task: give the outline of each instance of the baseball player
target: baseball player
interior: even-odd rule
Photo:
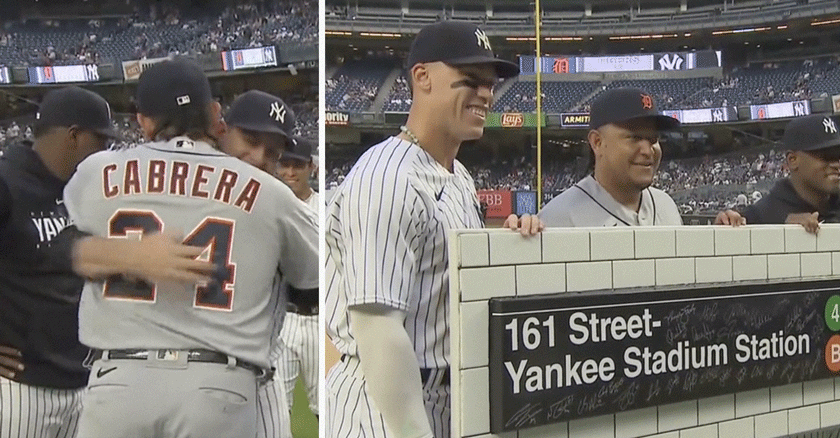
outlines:
[[[188,287],[173,283],[128,282],[118,278],[84,284],[79,313],[79,338],[83,344],[96,349],[79,427],[79,437],[179,437],[200,436],[229,437],[257,436],[257,381],[267,373],[275,316],[282,313],[280,297],[270,289],[278,266],[291,285],[303,289],[317,289],[317,279],[308,268],[317,260],[315,217],[284,185],[257,169],[214,149],[211,129],[219,117],[220,106],[213,101],[206,76],[197,65],[182,59],[155,64],[141,75],[137,90],[138,121],[146,138],[155,141],[133,148],[96,154],[81,163],[65,189],[65,202],[71,219],[80,231],[103,237],[130,239],[165,230],[183,231],[184,243],[204,249],[202,257],[214,263],[221,280]]]
[[[281,350],[278,369],[283,383],[287,400],[291,401],[296,379],[301,375],[307,392],[310,410],[317,416],[319,412],[318,407],[319,356],[318,315],[318,297],[304,295],[297,293],[290,293],[286,316],[281,332],[281,338],[283,346]],[[295,136],[281,155],[277,170],[278,177],[289,186],[298,198],[306,203],[317,213],[319,209],[320,198],[318,192],[314,191],[309,184],[314,168],[311,143],[302,138]]]
[[[547,227],[620,226],[655,225],[682,225],[682,220],[676,205],[668,194],[651,186],[662,156],[659,140],[661,132],[680,128],[679,120],[658,113],[652,95],[638,88],[617,88],[604,91],[592,102],[590,114],[590,130],[587,137],[592,152],[589,157],[594,159],[594,172],[553,199],[539,212],[539,216]],[[737,212],[729,210],[718,214],[715,224],[741,225],[744,221]]]
[[[221,145],[223,151],[273,175],[280,155],[293,141],[289,134],[295,125],[295,115],[280,98],[261,91],[251,90],[237,97],[225,117],[225,122],[228,128]],[[271,364],[278,363],[273,379],[260,387],[258,391],[258,438],[291,437],[291,429],[289,401],[291,396],[284,389],[284,377],[283,361],[279,360],[285,348],[281,342],[274,342],[272,350]],[[317,303],[317,294],[292,288],[284,282],[276,281],[274,286],[284,301],[282,306],[287,306],[286,302],[287,294],[314,297]],[[285,321],[278,320],[273,332],[275,340],[280,338],[280,327],[288,323],[289,316],[285,315]],[[317,265],[310,268],[317,272]]]
[[[78,303],[82,280],[69,269],[59,269],[50,255],[53,240],[68,223],[67,212],[63,204],[62,190],[77,164],[89,155],[105,148],[108,137],[117,137],[111,128],[109,105],[97,94],[74,86],[49,92],[44,98],[37,116],[34,142],[25,141],[9,147],[0,159],[0,346],[0,438],[75,437],[81,407],[80,403],[88,372],[81,366],[88,351],[77,339]]]
[[[776,182],[769,194],[756,203],[746,207],[743,214],[749,224],[767,224],[800,223],[810,233],[818,233],[820,222],[840,222],[840,134],[835,120],[832,116],[815,114],[794,119],[785,127],[782,143],[787,150],[785,163],[789,171],[789,176]]]
[[[326,304],[328,333],[343,357],[328,373],[326,384],[326,430],[329,437],[445,437],[450,436],[449,301],[447,232],[451,229],[483,227],[474,182],[463,165],[454,159],[462,142],[480,138],[498,79],[518,75],[517,65],[495,58],[486,34],[472,23],[445,21],[421,28],[412,44],[407,63],[414,98],[403,132],[374,146],[362,155],[339,187],[326,210]],[[525,235],[540,229],[533,217],[522,219],[521,229]],[[516,227],[516,219],[506,225]]]

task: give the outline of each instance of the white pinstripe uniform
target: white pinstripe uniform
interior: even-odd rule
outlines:
[[[344,358],[329,371],[326,384],[327,430],[330,437],[388,437],[381,415],[372,404],[366,390],[365,377],[358,361],[358,350],[349,326],[347,310],[349,306],[376,303],[406,311],[404,326],[413,345],[420,369],[428,369],[429,376],[423,386],[425,408],[436,438],[450,437],[450,387],[440,383],[450,363],[447,234],[450,229],[483,227],[473,179],[458,161],[454,161],[454,172],[447,171],[424,150],[410,142],[392,137],[368,150],[354,166],[328,206],[326,220],[326,313],[328,333]]]
[[[271,360],[275,365],[276,370],[273,380],[267,384],[260,387],[258,393],[259,397],[258,402],[259,421],[257,438],[292,438],[291,431],[290,411],[292,403],[292,394],[297,373],[290,377],[288,360],[297,362],[286,346],[285,333],[290,325],[295,325],[292,321],[305,319],[314,321],[314,332],[313,336],[317,336],[317,316],[311,317],[302,317],[287,311],[284,318],[280,319],[283,329],[275,329],[281,332],[276,337],[277,341],[273,347]],[[317,415],[318,353],[318,341],[316,337],[314,343],[303,351],[314,351],[314,359],[309,369],[313,370],[314,392],[314,399],[307,382],[307,389],[309,396],[311,411]],[[317,191],[306,202],[318,213],[317,203],[319,197]],[[308,328],[310,324],[301,324],[302,327]],[[307,338],[309,333],[303,333]]]
[[[292,395],[296,379],[301,375],[305,386],[309,402],[309,409],[314,414],[318,416],[319,349],[318,322],[318,315],[307,316],[287,311],[281,334],[281,347],[277,368],[280,378],[275,377],[283,385],[286,398],[291,409],[293,399]],[[319,193],[314,191],[305,202],[318,213],[321,200]]]
[[[57,389],[27,385],[0,377],[0,438],[74,438],[76,435],[81,407],[82,395],[85,389]]]
[[[283,348],[279,335],[281,328],[284,323],[285,313],[274,320],[275,325],[272,329],[272,337],[270,362],[275,365],[275,374],[272,380],[258,387],[257,409],[258,413],[257,438],[292,438],[291,430],[290,405],[278,376],[280,372],[276,367],[279,355]],[[272,290],[277,291],[278,295],[284,297],[285,284],[281,284],[281,278],[278,274],[275,278]],[[285,302],[283,310],[285,310]]]

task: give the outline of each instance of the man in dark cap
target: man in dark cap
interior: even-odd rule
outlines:
[[[217,150],[214,145],[221,108],[212,98],[208,80],[198,65],[186,60],[167,60],[150,67],[140,77],[137,90],[138,121],[148,143],[135,148],[97,153],[81,163],[65,190],[65,201],[71,219],[81,232],[101,237],[145,240],[148,234],[169,230],[184,233],[183,243],[203,249],[201,258],[215,264],[218,281],[187,286],[173,283],[130,282],[119,278],[84,284],[79,312],[79,339],[95,351],[78,434],[85,437],[144,436],[183,438],[196,436],[231,437],[257,436],[257,387],[268,373],[274,328],[282,301],[271,287],[278,268],[290,284],[301,289],[317,289],[317,255],[315,215],[286,187],[270,175]]]
[[[225,117],[228,129],[221,143],[222,150],[230,155],[243,160],[269,173],[273,173],[280,155],[291,141],[293,131],[296,121],[294,113],[280,98],[259,90],[250,90],[237,97],[232,103]]]
[[[587,137],[594,159],[594,172],[550,201],[540,212],[539,216],[547,227],[624,226],[653,225],[682,225],[682,220],[676,205],[668,194],[651,186],[661,161],[660,134],[664,131],[679,129],[679,120],[659,114],[652,96],[644,90],[633,88],[615,88],[602,92],[591,105],[589,133]],[[717,216],[716,223],[737,225],[742,223],[736,212],[728,211]]]
[[[747,207],[743,212],[748,224],[772,224],[795,223],[803,225],[808,232],[817,234],[821,222],[840,222],[840,140],[837,123],[832,116],[816,114],[794,119],[786,126],[782,142],[783,147],[787,149],[785,163],[789,171],[789,176],[776,182],[770,193],[758,202]]]
[[[325,214],[326,253],[326,319],[328,333],[343,359],[330,369],[326,384],[326,436],[348,438],[373,437],[428,437],[445,438],[450,436],[450,400],[449,279],[446,240],[450,229],[479,228],[483,226],[475,185],[467,170],[455,158],[463,141],[480,139],[498,80],[518,75],[517,65],[495,58],[487,35],[475,25],[465,22],[445,21],[423,27],[416,36],[409,52],[407,65],[413,100],[403,132],[368,149],[358,160],[330,202]],[[519,221],[514,215],[506,225],[528,235],[540,231],[539,221],[530,216]]]
[[[92,153],[105,149],[108,138],[117,137],[111,126],[111,114],[107,102],[97,94],[77,87],[69,87],[49,92],[44,98],[36,117],[33,142],[26,141],[9,147],[0,159],[0,346],[0,437],[6,438],[74,436],[81,407],[81,393],[87,381],[88,372],[82,365],[88,349],[77,341],[78,302],[83,281],[51,256],[52,246],[57,235],[68,223],[68,214],[63,202],[63,189],[79,163]]]
[[[238,96],[232,103],[225,117],[226,132],[220,142],[222,151],[264,171],[273,176],[280,156],[292,142],[291,137],[296,121],[293,111],[278,97],[259,90],[251,90]],[[277,342],[271,352],[271,364],[278,364],[272,380],[258,388],[258,438],[291,437],[290,412],[291,397],[285,390],[284,371],[282,357],[286,348],[282,342]],[[276,290],[285,298],[299,297],[317,302],[319,294],[297,289],[284,282],[278,282]],[[275,328],[275,338],[280,339],[280,320]],[[282,324],[288,324],[288,314]],[[310,268],[317,271],[317,265]],[[317,246],[317,241],[312,243]]]

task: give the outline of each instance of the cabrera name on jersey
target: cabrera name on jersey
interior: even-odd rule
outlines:
[[[310,208],[296,198],[290,189],[270,175],[213,148],[208,143],[177,137],[167,142],[151,143],[134,148],[96,153],[83,161],[66,187],[64,197],[71,220],[81,230],[103,237],[137,239],[142,234],[174,232],[183,236],[184,243],[205,248],[202,258],[216,263],[224,281],[210,285],[186,286],[175,284],[148,285],[121,281],[88,282],[83,292],[80,308],[80,340],[87,346],[103,349],[132,348],[207,348],[227,353],[260,365],[268,365],[271,321],[282,303],[270,286],[279,266],[284,272],[302,270],[296,266],[282,266],[281,259],[290,259],[300,245],[288,235],[308,234],[300,230],[301,224],[313,225],[316,220]]]

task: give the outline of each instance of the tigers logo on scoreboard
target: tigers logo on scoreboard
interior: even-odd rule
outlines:
[[[569,73],[569,62],[568,58],[555,58],[553,65],[553,73],[560,74],[565,73]]]
[[[524,118],[523,114],[519,113],[503,113],[501,117],[501,126],[511,128],[522,127],[524,123]]]

